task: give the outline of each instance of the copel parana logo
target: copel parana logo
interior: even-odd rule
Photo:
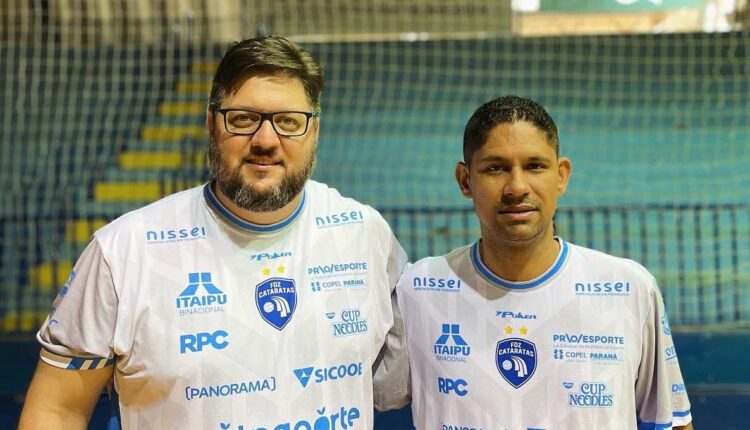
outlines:
[[[330,214],[322,216],[315,216],[315,223],[318,228],[325,228],[339,226],[343,225],[363,223],[364,221],[364,214],[360,211],[350,210],[352,211],[343,211],[339,213]]]
[[[146,233],[146,243],[148,244],[169,243],[205,239],[207,235],[206,230],[204,226],[195,226],[176,229],[152,230],[148,230]]]

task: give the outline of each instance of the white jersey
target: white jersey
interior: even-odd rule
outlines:
[[[404,272],[397,286],[400,308],[404,316],[412,382],[412,410],[417,430],[441,430],[490,429],[496,430],[627,429],[668,429],[691,421],[689,406],[662,299],[654,279],[640,264],[567,243],[558,238],[561,250],[553,266],[540,277],[528,282],[510,282],[495,275],[483,264],[479,255],[479,242],[458,249],[444,256],[420,260]]]
[[[373,406],[383,408],[400,407],[408,402],[408,370],[401,317],[395,305],[395,284],[406,263],[406,256],[384,220],[374,209],[347,198],[322,184],[309,180],[298,208],[286,220],[270,226],[252,225],[238,218],[221,205],[209,185],[182,192],[125,215],[98,231],[76,264],[37,337],[42,345],[42,360],[51,365],[71,369],[94,369],[113,364],[123,429],[218,429],[245,430],[286,428],[293,429],[365,429],[373,427]]]

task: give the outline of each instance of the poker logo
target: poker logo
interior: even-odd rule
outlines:
[[[257,285],[255,295],[256,305],[262,318],[268,323],[276,329],[281,330],[286,326],[292,317],[296,308],[297,296],[295,283],[293,279],[279,278],[270,278]]]
[[[537,353],[535,344],[527,340],[519,338],[508,338],[498,342],[496,350],[496,366],[502,377],[515,388],[518,388],[527,382],[533,375],[535,371],[537,363]]]

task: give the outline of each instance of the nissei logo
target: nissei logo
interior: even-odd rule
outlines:
[[[594,408],[613,407],[613,394],[607,392],[607,385],[603,383],[588,382],[580,383],[579,392],[569,393],[568,400],[569,406],[578,407],[589,407]]]
[[[150,244],[153,243],[161,243],[187,241],[201,239],[205,239],[207,235],[204,226],[193,226],[195,227],[190,227],[178,229],[154,230],[150,230],[146,232],[146,242]]]
[[[292,370],[303,388],[307,387],[312,376],[314,376],[313,380],[315,384],[323,383],[329,381],[333,381],[362,375],[362,362],[356,362],[358,363],[343,364],[320,368],[309,367]]]
[[[180,353],[184,354],[188,352],[198,352],[202,351],[204,347],[210,346],[218,350],[226,348],[228,344],[227,338],[229,334],[223,330],[218,330],[212,333],[203,332],[192,334],[180,335]]]
[[[224,312],[224,306],[227,302],[227,296],[218,288],[212,283],[212,276],[210,272],[196,272],[188,274],[188,285],[180,294],[176,300],[176,306],[179,311],[180,316],[218,312]],[[200,289],[202,294],[198,294]]]
[[[442,324],[441,329],[441,334],[434,344],[433,349],[437,360],[441,361],[462,362],[466,362],[466,358],[470,355],[471,349],[467,342],[459,335],[460,328],[458,324]]]
[[[333,408],[334,413],[327,415],[325,406],[321,409],[316,409],[318,416],[316,419],[307,420],[303,419],[295,422],[291,421],[282,422],[269,426],[250,426],[246,429],[243,425],[239,425],[233,429],[240,430],[335,430],[338,423],[341,429],[346,430],[355,426],[355,423],[361,416],[360,410],[355,407],[348,408],[340,407],[340,409]],[[221,430],[233,430],[232,423],[221,422],[219,425]]]
[[[293,253],[286,251],[280,252],[252,254],[250,256],[251,261],[256,261],[271,260],[284,257],[291,257]]]
[[[461,379],[455,379],[448,378],[438,377],[438,390],[440,393],[447,394],[455,393],[457,395],[462,397],[467,395],[468,393],[466,388],[468,384],[465,380]]]
[[[630,284],[626,281],[616,281],[612,282],[575,283],[575,291],[576,295],[593,296],[625,296],[629,295],[630,289]]]
[[[412,279],[412,284],[415,291],[421,291],[419,290],[430,291],[457,292],[461,290],[461,279],[426,277],[416,277]]]
[[[345,211],[338,213],[321,216],[316,216],[315,219],[316,227],[323,228],[355,223],[362,223],[364,219],[364,214],[360,211],[353,211]]]

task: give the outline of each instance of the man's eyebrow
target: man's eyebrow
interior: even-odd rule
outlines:
[[[495,155],[490,154],[483,157],[477,160],[477,162],[509,162],[509,159],[506,157]],[[532,156],[525,160],[525,162],[537,162],[550,163],[552,159],[551,157],[543,156]]]

